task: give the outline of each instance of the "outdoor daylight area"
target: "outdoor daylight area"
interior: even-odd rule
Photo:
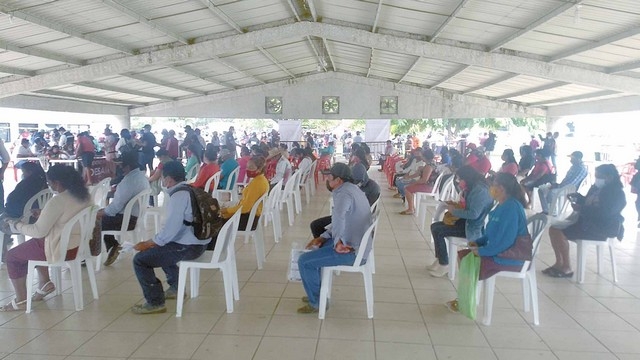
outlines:
[[[639,0],[0,0],[0,360],[246,359],[257,360],[640,360],[640,16]]]

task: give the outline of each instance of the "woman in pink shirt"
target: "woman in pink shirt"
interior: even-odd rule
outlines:
[[[514,153],[512,149],[505,149],[502,154],[501,158],[504,162],[498,172],[503,173],[508,173],[514,175],[512,176],[517,176],[518,172],[518,164],[515,158]]]
[[[247,164],[251,158],[251,152],[249,148],[245,146],[244,145],[241,149],[240,154],[241,156],[237,160],[239,167],[238,184],[242,184],[247,180],[246,175]]]

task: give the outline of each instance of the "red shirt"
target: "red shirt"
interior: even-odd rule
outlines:
[[[178,141],[175,137],[171,137],[167,139],[165,150],[166,149],[167,151],[169,156],[174,159],[179,157],[179,145]]]
[[[81,154],[87,152],[91,152],[91,153],[95,152],[95,147],[93,143],[88,137],[84,136],[81,136],[77,138],[78,144],[78,153]]]
[[[246,169],[248,161],[251,159],[251,156],[243,156],[236,160],[239,166],[238,183],[244,183],[245,181],[246,173]]]
[[[215,163],[211,163],[202,165],[196,179],[192,185],[194,187],[200,188],[206,191],[210,189],[204,189],[206,184],[207,180],[220,170],[219,164]]]

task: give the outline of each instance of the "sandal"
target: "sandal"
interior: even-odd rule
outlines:
[[[458,313],[459,311],[458,305],[458,301],[456,298],[455,300],[449,301],[445,303],[445,305],[448,309],[450,311],[453,313]]]
[[[43,285],[40,289],[36,289],[34,294],[32,296],[32,301],[41,301],[49,294],[55,291],[55,287],[53,283],[49,281]]]
[[[565,273],[558,269],[553,268],[553,270],[548,273],[544,274],[546,275],[555,278],[569,278],[573,277],[574,273],[572,272]]]
[[[541,271],[543,274],[548,275],[554,272],[556,272],[558,271],[555,267],[551,266]]]
[[[405,215],[412,215],[415,213],[412,211],[405,210],[403,211],[402,211],[398,214]]]
[[[11,302],[2,306],[0,306],[0,312],[6,312],[21,311],[25,311],[26,307],[26,299],[18,302],[17,303],[15,297]]]

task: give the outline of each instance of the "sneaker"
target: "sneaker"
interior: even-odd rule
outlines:
[[[119,256],[120,250],[123,249],[119,246],[113,246],[109,251],[106,261],[104,262],[104,266],[109,266],[113,264]]]
[[[438,265],[438,266],[436,269],[429,271],[429,274],[433,277],[443,277],[447,275],[448,273],[448,265]]]
[[[318,313],[319,309],[315,308],[309,304],[307,304],[302,307],[297,309],[297,313],[303,314]]]
[[[165,313],[167,310],[165,305],[151,305],[147,303],[145,303],[140,305],[141,304],[134,305],[131,309],[134,314],[150,314]]]
[[[432,264],[427,266],[427,270],[431,271],[436,270],[440,267],[439,261],[437,258]]]
[[[176,299],[177,297],[177,293],[178,293],[177,289],[174,289],[170,287],[164,292],[165,299]],[[183,299],[187,297],[186,291],[183,295]]]

